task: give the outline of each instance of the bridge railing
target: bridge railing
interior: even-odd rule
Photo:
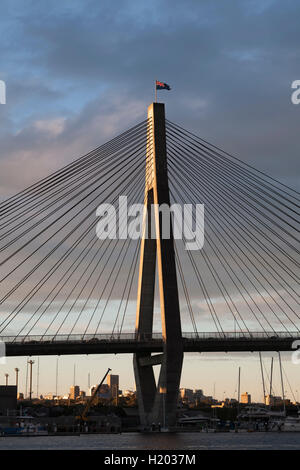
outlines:
[[[90,334],[52,335],[42,335],[0,336],[0,340],[6,343],[41,343],[74,342],[79,343],[118,342],[131,342],[136,341],[145,342],[153,341],[155,342],[162,341],[162,334],[160,333],[145,334],[127,333],[116,333],[112,334],[106,333],[94,335]],[[218,339],[222,340],[261,339],[300,338],[300,332],[238,332],[224,332],[220,333],[216,332],[201,332],[197,333],[193,332],[187,333],[183,332],[182,337],[187,340],[191,341],[206,340],[214,340]]]

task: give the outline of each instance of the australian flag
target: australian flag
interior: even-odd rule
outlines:
[[[171,88],[168,84],[161,82],[157,80],[156,81],[156,89],[159,90],[165,89],[167,90],[171,90]]]

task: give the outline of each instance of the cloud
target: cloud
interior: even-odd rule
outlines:
[[[132,100],[127,96],[116,95],[110,92],[106,95],[86,105],[82,111],[74,116],[65,117],[59,116],[48,119],[40,119],[34,120],[16,133],[7,133],[2,140],[2,150],[0,160],[0,193],[2,197],[11,195],[35,182],[96,147],[104,143],[138,122],[145,119],[145,110],[142,101],[136,99]]]
[[[292,81],[298,78],[299,48],[299,19],[300,5],[288,0],[284,6],[278,1],[203,1],[189,0],[185,2],[156,0],[148,4],[134,1],[74,1],[69,4],[52,0],[48,3],[2,1],[3,14],[0,21],[3,40],[0,45],[2,61],[0,79],[5,79],[7,86],[7,104],[0,107],[0,198],[12,195],[110,139],[134,124],[145,119],[147,106],[153,99],[155,78],[166,81],[172,86],[172,92],[159,92],[159,99],[166,101],[167,117],[290,185],[299,187],[299,107],[292,105],[290,98]],[[223,316],[228,309],[207,276],[210,293]],[[209,315],[208,308],[202,305],[198,312],[201,320],[208,323]],[[192,291],[195,304],[199,295],[198,286],[193,286]],[[209,255],[214,262],[213,254],[208,250]]]
[[[37,130],[43,132],[41,133],[46,133],[53,137],[57,136],[63,132],[65,123],[65,119],[63,118],[55,118],[57,119],[42,120],[38,120],[33,123],[33,125]]]
[[[290,103],[290,84],[297,76],[299,28],[297,20],[300,6],[292,2],[286,2],[284,9],[277,1],[251,2],[199,2],[188,0],[184,5],[180,2],[152,2],[148,5],[131,2],[101,2],[89,1],[84,8],[82,2],[72,2],[72,8],[53,1],[49,8],[31,2],[27,8],[20,2],[15,2],[19,12],[17,18],[12,12],[8,1],[3,3],[8,15],[2,17],[1,25],[6,37],[0,48],[3,58],[3,74],[7,80],[9,117],[1,108],[2,119],[22,136],[17,140],[26,147],[31,134],[21,132],[37,121],[65,119],[67,129],[81,125],[87,130],[83,142],[88,149],[94,144],[93,130],[83,125],[90,122],[89,112],[98,106],[99,120],[105,116],[110,120],[109,98],[116,114],[127,103],[139,101],[145,114],[147,105],[153,98],[153,84],[155,77],[166,81],[174,87],[171,93],[161,92],[158,98],[167,100],[168,117],[238,155],[288,183],[297,186],[299,182],[297,175],[299,146],[298,131],[299,109]],[[138,121],[142,109],[134,116],[132,107],[127,111],[131,122]],[[1,180],[12,179],[13,174],[2,169]],[[8,158],[5,143],[0,153],[1,160]],[[109,137],[122,128],[116,125],[105,135]],[[13,131],[8,147],[14,146],[15,135]],[[48,149],[42,150],[49,160],[53,158]],[[71,157],[62,153],[60,158],[64,161]],[[101,100],[106,102],[108,106],[99,106]]]

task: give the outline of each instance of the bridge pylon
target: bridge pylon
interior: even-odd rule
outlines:
[[[168,238],[162,238],[162,218],[158,207],[163,204],[170,207],[170,200],[167,167],[165,120],[165,108],[163,103],[152,103],[148,108],[148,120],[146,174],[144,209],[144,230],[141,244],[136,319],[136,332],[137,338],[151,338],[153,330],[153,316],[156,268],[158,276],[163,343],[163,353],[158,355],[152,355],[148,353],[139,352],[134,355],[134,369],[141,426],[149,426],[153,423],[164,425],[170,428],[176,424],[176,413],[183,357],[183,349],[178,288],[176,270],[173,231],[170,211],[168,212],[170,232]],[[153,366],[161,365],[158,383],[156,383]],[[156,237],[152,235],[154,226]]]

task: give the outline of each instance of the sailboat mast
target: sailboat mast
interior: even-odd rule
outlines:
[[[240,375],[241,369],[239,366],[238,377],[238,403],[240,403]]]
[[[272,386],[273,370],[273,358],[272,356],[271,362],[271,366],[270,381],[270,390],[269,394],[271,397],[272,393]]]
[[[240,400],[240,381],[241,369],[239,366],[238,375],[238,401],[237,410],[237,414],[239,414]]]
[[[266,395],[265,390],[265,383],[264,379],[263,366],[262,361],[261,352],[259,352],[260,361],[261,373],[262,377],[263,393],[264,405],[266,401],[265,399]]]
[[[282,367],[280,351],[278,351],[279,360],[280,370],[281,379],[282,395],[283,402],[284,414],[286,411],[285,402],[284,387],[283,380]]]

